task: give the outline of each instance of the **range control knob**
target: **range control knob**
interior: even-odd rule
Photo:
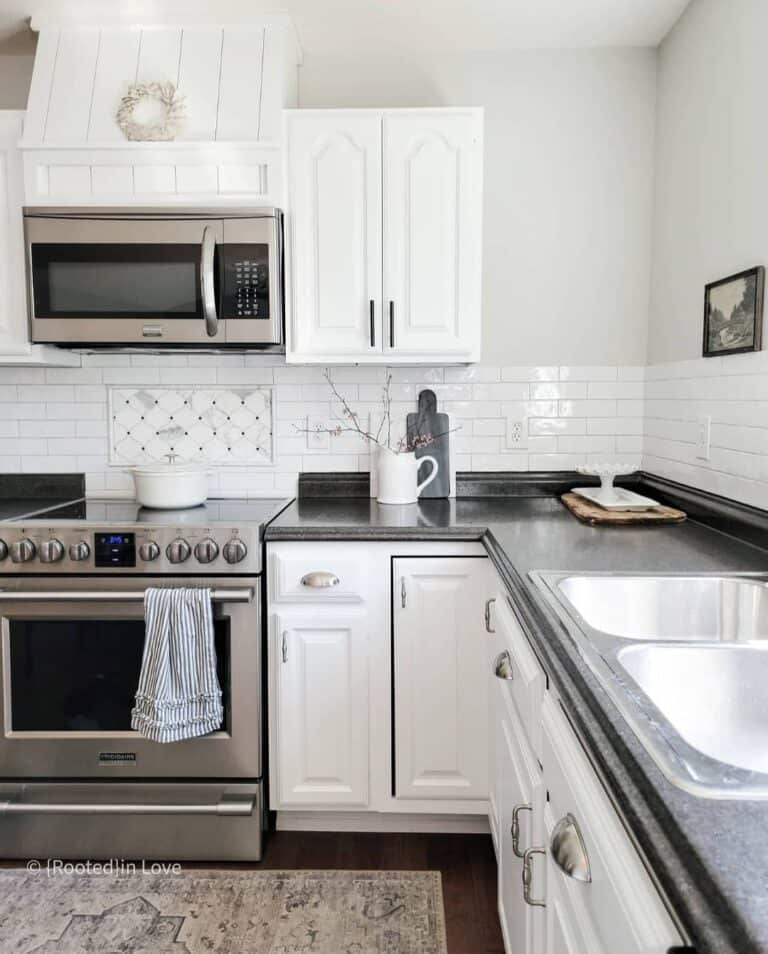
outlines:
[[[205,538],[196,544],[194,551],[195,556],[198,562],[204,564],[208,564],[214,561],[217,557],[219,553],[219,547],[213,539],[209,538]]]
[[[40,550],[39,554],[41,563],[52,563],[60,561],[64,557],[65,551],[64,545],[57,538],[53,538],[43,541],[40,545]]]
[[[160,547],[155,541],[147,541],[139,545],[139,555],[141,560],[145,562],[151,562],[158,558],[160,554]]]
[[[182,538],[177,538],[168,544],[166,551],[166,555],[170,563],[175,564],[179,564],[184,562],[191,556],[191,548],[187,541]]]
[[[70,559],[75,562],[80,562],[88,559],[90,555],[90,547],[88,543],[84,541],[80,541],[69,546],[68,552]]]
[[[31,561],[34,557],[36,553],[36,547],[33,541],[27,538],[24,538],[13,543],[10,548],[10,553],[12,562],[17,563],[23,563]]]
[[[247,556],[247,547],[239,538],[232,538],[224,545],[222,553],[224,558],[228,563],[233,564],[241,562]]]
[[[8,555],[8,548],[6,542],[0,539],[0,562],[6,559]]]

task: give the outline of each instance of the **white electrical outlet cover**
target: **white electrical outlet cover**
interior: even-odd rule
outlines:
[[[527,448],[528,442],[528,437],[527,418],[516,418],[508,417],[506,427],[506,448],[512,450],[523,450]]]
[[[703,414],[697,417],[696,423],[697,427],[696,436],[695,454],[697,459],[709,461],[711,455],[710,451],[711,445],[711,424],[712,420],[711,415]]]

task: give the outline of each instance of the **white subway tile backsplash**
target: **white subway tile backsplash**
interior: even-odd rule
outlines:
[[[518,366],[516,367],[503,367],[501,370],[501,381],[535,382],[548,381],[557,381],[559,377],[559,369],[554,366]]]
[[[606,398],[625,399],[642,399],[644,395],[644,386],[643,382],[612,382],[596,381],[588,383],[588,397],[591,399],[602,399]]]
[[[587,433],[587,420],[582,418],[548,418],[529,418],[528,435],[582,435]]]
[[[557,383],[553,382],[548,382],[531,385],[531,390],[530,397],[534,400],[544,400],[551,399],[555,400],[574,399],[583,399],[587,398],[587,392],[588,384],[585,382],[566,382]]]
[[[616,381],[618,376],[619,369],[616,367],[610,367],[566,366],[559,369],[559,377],[561,381],[590,382]]]
[[[393,415],[398,422],[415,409],[419,391],[430,386],[437,394],[439,409],[453,414],[457,468],[480,470],[568,469],[609,455],[635,460],[642,454],[645,469],[768,508],[768,352],[652,366],[512,366],[478,365],[454,368],[346,366],[331,369],[332,379],[364,421],[381,410],[382,389],[389,374],[392,379]],[[278,355],[203,355],[85,354],[80,368],[0,368],[0,469],[27,472],[85,470],[87,493],[131,493],[131,477],[108,465],[107,392],[113,386],[148,389],[162,385],[200,388],[272,387],[274,406],[274,460],[255,471],[244,465],[220,471],[211,481],[214,492],[228,494],[294,494],[300,470],[366,470],[371,464],[367,445],[352,434],[330,439],[328,451],[311,451],[296,426],[304,427],[308,418],[330,421],[341,414],[324,378],[324,368],[287,366]],[[707,462],[696,457],[696,421],[704,413],[712,416],[711,455]],[[527,421],[527,447],[517,452],[506,447],[507,421]]]
[[[643,448],[644,467],[654,472],[759,507],[768,509],[768,351],[678,362],[651,366],[646,369],[645,418]],[[697,421],[704,414],[712,418],[710,460],[699,459],[696,448]]]

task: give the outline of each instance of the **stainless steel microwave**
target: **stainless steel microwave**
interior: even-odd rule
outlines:
[[[181,209],[25,208],[24,215],[29,308],[32,342],[66,345],[100,346],[264,347],[282,344],[283,318],[282,213],[276,209]]]

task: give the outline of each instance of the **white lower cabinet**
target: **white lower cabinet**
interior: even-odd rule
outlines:
[[[495,735],[493,788],[497,819],[497,855],[499,871],[499,913],[507,954],[666,954],[669,949],[685,942],[569,721],[518,619],[516,608],[500,584],[493,608],[495,657],[491,669],[496,701],[492,709]]]
[[[359,812],[409,816],[408,828],[418,825],[413,816],[443,815],[473,816],[461,830],[481,830],[488,811],[488,634],[484,621],[485,602],[491,592],[492,574],[480,543],[438,543],[285,541],[267,545],[270,808],[292,816],[284,818],[287,825],[318,824],[314,812],[339,813],[338,824],[352,826]],[[386,827],[386,818],[369,822]]]
[[[395,559],[393,566],[394,719],[395,731],[395,793],[398,798],[459,799],[488,799],[488,752],[484,742],[488,734],[487,686],[486,663],[483,649],[486,637],[483,622],[484,597],[488,588],[487,560],[471,558]]]
[[[309,613],[296,611],[275,614],[273,636],[275,643],[277,700],[272,711],[277,720],[276,733],[278,765],[279,800],[283,804],[326,804],[363,806],[367,804],[369,772],[368,745],[369,666],[367,621],[363,615],[337,612]]]

